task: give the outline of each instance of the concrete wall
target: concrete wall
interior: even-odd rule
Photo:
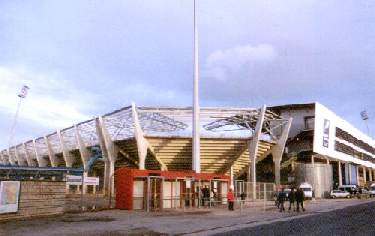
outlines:
[[[307,116],[314,116],[315,114],[315,110],[306,108],[307,109],[287,110],[283,110],[280,115],[284,118],[288,119],[288,118],[292,117],[293,119],[291,127],[289,134],[289,138],[293,138],[294,137],[303,130],[305,130],[305,119],[303,119]]]
[[[40,216],[45,216],[63,214],[64,210],[65,200],[65,182],[29,181],[22,181],[20,187],[19,203],[18,212],[12,213],[0,214],[0,221],[26,218]]]
[[[296,166],[296,179],[298,185],[303,182],[307,182],[312,185],[315,193],[315,197],[319,198],[323,198],[328,196],[328,195],[332,189],[333,185],[333,176],[332,165],[328,164],[314,163],[314,169],[312,164],[302,163],[298,163]]]

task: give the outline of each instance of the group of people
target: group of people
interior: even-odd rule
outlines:
[[[207,185],[202,188],[201,189],[201,205],[204,206],[205,206],[206,202],[209,203],[215,199],[215,193],[213,189],[210,192],[209,185],[208,187]],[[211,201],[210,200],[211,198]]]
[[[285,211],[285,207],[284,205],[285,201],[289,201],[289,206],[288,211],[290,212],[291,210],[299,212],[300,210],[305,211],[304,204],[304,198],[305,198],[303,190],[300,188],[294,189],[296,188],[291,188],[291,190],[288,196],[283,187],[279,193],[278,191],[277,198],[277,207],[278,207],[280,212],[281,212]],[[228,209],[231,211],[235,210],[234,209],[234,204],[235,198],[232,186],[227,193]],[[241,200],[244,200],[245,196],[241,194]]]
[[[304,198],[305,198],[303,190],[301,188],[297,188],[295,191],[295,188],[291,188],[291,190],[289,194],[287,196],[287,194],[284,190],[284,188],[283,187],[279,193],[278,192],[277,199],[277,208],[278,206],[280,212],[286,211],[285,210],[284,203],[287,199],[289,202],[289,206],[288,211],[292,211],[291,210],[299,212],[301,206],[302,211],[305,211],[304,204],[303,206]]]

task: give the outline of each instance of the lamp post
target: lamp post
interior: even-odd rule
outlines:
[[[193,101],[193,116],[192,139],[192,146],[193,150],[192,167],[196,173],[200,173],[200,117],[199,94],[199,80],[198,45],[198,36],[197,21],[196,4],[196,0],[194,0],[194,64],[194,73],[193,78],[194,76]]]
[[[18,118],[19,112],[21,105],[22,100],[26,98],[28,91],[30,89],[28,86],[24,85],[21,90],[19,94],[18,93],[19,100],[16,111],[12,125],[10,130],[10,134],[9,138],[8,147],[11,147],[13,140],[15,132],[16,125]]]
[[[368,114],[366,110],[364,110],[360,112],[361,117],[364,122],[365,122],[367,130],[367,135],[370,135],[370,131],[369,129],[368,122],[366,122],[370,119],[369,118]]]

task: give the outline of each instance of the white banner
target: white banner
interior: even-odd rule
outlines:
[[[69,185],[82,185],[82,176],[67,175],[66,178],[66,184]],[[84,180],[84,184],[86,185],[95,186],[99,185],[99,177],[85,177]]]
[[[99,177],[85,177],[84,180],[84,184],[88,185],[92,185],[95,186],[99,185]]]
[[[66,184],[69,185],[82,185],[82,176],[67,175],[66,178]]]
[[[19,195],[20,189],[20,182],[18,181],[2,181],[0,187],[0,214],[2,213],[6,213],[17,212],[18,210]]]

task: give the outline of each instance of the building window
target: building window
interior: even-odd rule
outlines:
[[[305,118],[304,116],[305,128],[306,130],[310,130],[314,129],[315,117],[313,116],[306,116]]]

